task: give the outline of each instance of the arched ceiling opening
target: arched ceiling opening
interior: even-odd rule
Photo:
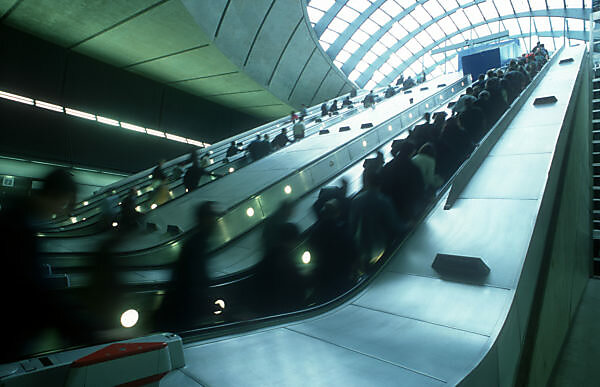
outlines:
[[[551,52],[566,44],[572,45],[587,40],[589,33],[589,24],[591,0],[524,0],[520,1],[498,0],[307,0],[307,11],[310,21],[322,47],[336,66],[361,88],[370,88],[390,83],[402,73],[413,76],[424,70],[433,76],[458,70],[458,51],[476,42],[492,42],[517,38],[523,51],[527,51],[539,41]]]

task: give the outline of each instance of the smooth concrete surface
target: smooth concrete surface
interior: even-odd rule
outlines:
[[[554,371],[549,383],[550,387],[590,387],[598,385],[598,361],[600,357],[600,279],[590,279],[587,285],[568,335],[556,364]]]
[[[464,197],[449,212],[442,209],[443,198],[406,243],[397,250],[390,262],[366,289],[342,306],[316,317],[247,333],[190,344],[185,349],[187,364],[182,372],[195,376],[201,383],[224,386],[281,385],[434,385],[442,383],[480,386],[513,385],[520,348],[519,327],[514,301],[521,273],[534,230],[552,158],[539,155],[548,164],[529,169],[531,153],[515,154],[511,161],[530,171],[533,178],[517,183],[527,185],[526,196],[519,190],[507,190],[502,198]],[[492,275],[479,285],[447,281],[430,268],[437,251],[481,257],[492,265]],[[571,81],[558,95],[570,95],[575,84],[576,74],[555,64],[545,80],[528,100],[527,106],[553,86],[551,80],[567,78]],[[497,161],[490,155],[473,178],[473,186],[467,186],[467,192],[486,193],[484,179],[492,184],[498,177],[488,165]],[[545,133],[556,138],[567,110],[558,104],[555,109],[544,111],[554,115],[554,125],[547,127]],[[583,56],[581,47],[566,50],[579,64]],[[524,109],[518,115],[536,119],[535,110]],[[501,154],[506,143],[495,145],[495,153]],[[506,234],[514,238],[498,242],[498,238]],[[520,126],[511,125],[510,130],[520,131]],[[511,217],[504,212],[513,207]],[[533,177],[540,172],[544,178]],[[425,236],[433,230],[439,233]],[[421,238],[421,243],[412,242]]]

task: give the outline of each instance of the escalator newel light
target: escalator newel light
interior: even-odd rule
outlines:
[[[136,325],[138,321],[139,317],[139,314],[137,310],[133,309],[129,309],[122,313],[120,320],[122,326],[126,328],[130,328]]]
[[[311,253],[308,251],[304,251],[301,258],[303,263],[305,264],[309,264],[311,261]]]

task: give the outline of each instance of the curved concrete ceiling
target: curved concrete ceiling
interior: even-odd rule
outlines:
[[[235,109],[266,119],[271,119],[285,115],[302,104],[314,104],[351,90],[352,85],[343,74],[334,66],[319,45],[305,16],[305,4],[300,0],[209,0],[192,1],[180,0],[113,0],[106,2],[87,0],[0,0],[0,22],[32,34],[66,48]]]

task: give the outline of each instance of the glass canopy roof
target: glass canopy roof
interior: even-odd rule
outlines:
[[[337,0],[308,0],[307,13],[322,47],[340,69],[360,87],[369,89],[375,86],[391,83],[402,73],[413,76],[424,70],[433,76],[458,70],[458,50],[466,46],[468,42],[491,42],[500,39],[518,39],[523,51],[528,50],[539,41],[551,52],[565,44],[576,44],[588,37],[591,0]]]

